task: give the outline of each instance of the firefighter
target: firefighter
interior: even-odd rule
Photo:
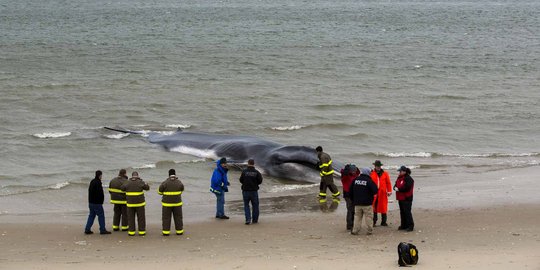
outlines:
[[[321,180],[320,185],[320,189],[319,198],[320,202],[325,201],[327,196],[326,191],[328,187],[332,193],[333,198],[337,198],[341,194],[334,183],[333,179],[333,175],[334,171],[332,165],[332,159],[328,154],[324,152],[321,146],[317,146],[316,150],[319,160],[318,168],[320,171]]]
[[[139,229],[138,234],[142,236],[146,234],[145,204],[144,190],[149,190],[149,185],[144,182],[141,178],[139,178],[138,172],[133,172],[132,177],[122,185],[121,189],[126,192],[126,197],[128,212],[128,235],[133,236],[135,235],[136,228],[135,223],[135,216],[137,216],[137,222]]]
[[[174,169],[169,169],[169,177],[159,186],[158,190],[158,194],[162,196],[162,233],[165,237],[170,235],[171,219],[171,214],[174,219],[176,234],[181,235],[184,233],[183,226],[182,206],[183,204],[181,196],[184,190],[184,186],[182,182],[177,177]]]
[[[121,224],[121,231],[128,231],[127,204],[125,192],[121,190],[123,184],[128,181],[128,178],[125,169],[121,169],[118,176],[111,180],[109,185],[110,201],[114,206],[113,227],[112,225],[113,231],[120,231],[120,222]]]

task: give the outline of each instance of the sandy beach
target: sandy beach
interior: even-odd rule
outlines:
[[[139,269],[162,268],[185,269],[317,269],[329,267],[340,269],[388,269],[397,268],[396,245],[402,241],[414,243],[419,249],[420,259],[416,269],[540,269],[540,255],[537,249],[540,244],[540,228],[538,224],[540,206],[524,204],[491,208],[440,210],[415,210],[416,228],[414,232],[396,231],[399,213],[393,211],[389,213],[390,227],[376,227],[372,236],[361,235],[353,236],[346,231],[344,217],[340,212],[294,214],[262,216],[259,224],[246,226],[242,216],[237,215],[226,221],[209,219],[202,222],[185,224],[186,235],[164,237],[160,235],[160,224],[149,223],[147,236],[128,237],[126,233],[115,232],[111,235],[83,235],[80,223],[71,222],[38,224],[26,223],[4,223],[1,229],[0,264],[2,269]]]

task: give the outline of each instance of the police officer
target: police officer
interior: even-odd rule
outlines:
[[[255,169],[254,164],[255,164],[253,159],[248,159],[248,166],[242,173],[239,179],[242,185],[241,186],[244,204],[245,220],[245,224],[248,225],[252,223],[258,223],[259,213],[259,201],[258,194],[259,186],[263,180],[261,173]],[[253,211],[251,214],[249,202],[250,204],[250,201],[253,209]]]

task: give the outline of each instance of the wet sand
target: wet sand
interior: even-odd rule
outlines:
[[[243,216],[235,215],[226,221],[210,218],[196,222],[185,222],[186,235],[162,237],[160,223],[148,223],[147,236],[128,237],[124,232],[115,232],[111,235],[83,235],[83,217],[65,219],[46,223],[20,222],[6,222],[1,225],[0,269],[153,269],[162,268],[185,269],[319,269],[323,268],[344,269],[387,269],[398,268],[396,246],[402,241],[414,243],[419,249],[420,259],[416,269],[540,269],[540,255],[537,250],[540,245],[540,206],[536,203],[488,208],[464,208],[441,210],[415,209],[414,214],[416,225],[415,232],[396,231],[400,213],[393,211],[389,213],[389,227],[376,227],[373,235],[352,236],[345,229],[344,217],[342,211],[308,212],[292,214],[263,214],[257,225],[243,225]]]

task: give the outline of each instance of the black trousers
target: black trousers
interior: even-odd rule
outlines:
[[[354,218],[354,206],[351,199],[350,198],[349,192],[344,192],[344,196],[346,203],[347,212],[346,221],[346,226],[347,230],[349,230],[353,228]]]
[[[140,207],[128,207],[128,221],[129,227],[128,232],[133,235],[136,230],[135,217],[136,215],[137,217],[137,221],[139,232],[139,234],[145,234],[146,228],[145,209],[144,205]]]
[[[128,229],[128,225],[127,208],[126,204],[114,204],[114,209],[113,207],[114,212],[113,219],[113,229],[120,229],[120,223],[122,226],[121,230],[122,229],[124,230]]]
[[[170,233],[171,221],[171,215],[174,220],[176,233],[183,233],[183,221],[182,206],[170,207],[168,207],[162,206],[162,225],[163,233],[166,234]]]
[[[412,213],[412,201],[399,201],[400,215],[401,221],[401,225],[400,227],[404,229],[414,228],[414,223]]]

